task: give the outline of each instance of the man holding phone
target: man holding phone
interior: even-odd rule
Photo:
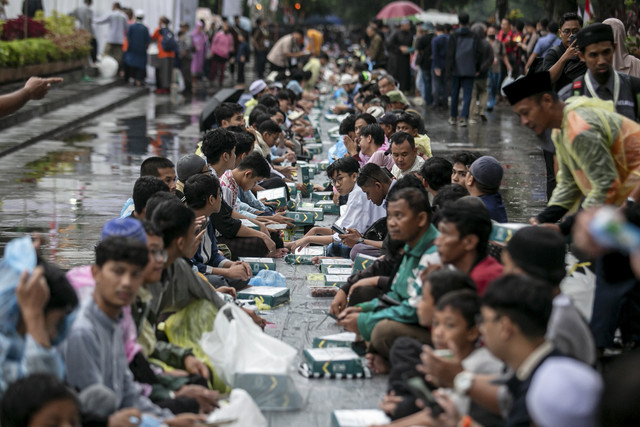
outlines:
[[[549,71],[554,88],[556,92],[574,80],[584,75],[588,69],[585,64],[578,56],[579,50],[576,41],[576,37],[582,28],[582,22],[580,17],[576,13],[570,12],[564,14],[560,20],[560,26],[559,35],[562,43],[548,50],[544,57],[543,66],[544,71]]]

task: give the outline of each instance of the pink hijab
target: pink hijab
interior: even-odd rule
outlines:
[[[619,19],[613,18],[608,18],[602,23],[612,26],[614,37],[614,41],[616,45],[616,50],[613,59],[613,68],[618,72],[631,75],[631,76],[640,77],[640,60],[632,55],[629,54],[625,45],[626,35],[624,24]]]

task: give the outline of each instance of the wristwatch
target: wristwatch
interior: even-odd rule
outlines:
[[[454,379],[454,389],[457,394],[462,396],[466,396],[473,383],[474,377],[474,373],[467,371],[463,371],[456,375]]]
[[[364,242],[364,238],[360,237],[357,241],[358,245],[359,244]]]

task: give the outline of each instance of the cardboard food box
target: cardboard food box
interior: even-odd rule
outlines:
[[[307,212],[301,212],[295,211],[297,212],[285,212],[285,216],[294,220],[297,225],[313,225],[315,222],[313,213]]]
[[[287,302],[290,300],[290,292],[289,288],[283,287],[259,286],[254,286],[237,292],[237,299],[251,300],[254,301],[257,297],[262,302],[272,307],[274,307]]]
[[[345,284],[346,284],[348,279],[350,276],[349,274],[345,275],[332,275],[328,274],[326,275],[325,276],[325,286],[340,287]]]
[[[278,374],[242,373],[235,373],[233,380],[233,384],[235,388],[241,388],[249,393],[257,405],[263,410],[296,410],[301,409],[304,403],[303,397],[297,390],[296,386],[288,375]]]
[[[324,191],[320,192],[313,192],[311,195],[312,200],[318,200],[316,201],[325,200],[333,200],[333,192],[331,191]]]
[[[287,254],[285,257],[285,262],[288,264],[312,265],[313,264],[312,259],[316,256],[314,255],[303,255]]]
[[[299,212],[306,212],[313,213],[315,222],[316,221],[322,221],[324,218],[324,212],[322,208],[314,207],[301,207],[296,209]]]
[[[320,282],[324,283],[325,279],[325,274],[321,273],[310,273],[308,274],[307,275],[306,280],[312,282]]]
[[[326,171],[329,165],[330,164],[328,160],[324,160],[318,163],[318,169],[321,171]]]
[[[313,343],[313,348],[333,348],[337,347],[344,348],[350,348],[356,352],[360,356],[366,354],[366,345],[364,341],[357,341],[356,333],[352,332],[343,332],[341,333],[328,335],[314,338]]]
[[[292,182],[288,182],[286,183],[289,190],[290,197],[295,197],[297,193],[297,190],[296,183]]]
[[[303,255],[320,256],[324,256],[326,252],[326,250],[325,246],[308,246],[304,248],[298,248],[295,252],[296,255]]]
[[[343,275],[350,276],[352,273],[352,268],[348,267],[337,267],[333,266],[335,267],[329,267],[327,270],[327,274],[330,275]]]
[[[295,226],[297,227],[289,228],[283,230],[283,241],[289,242],[297,239],[299,234],[305,235],[304,234],[304,227],[300,226]]]
[[[358,410],[336,410],[332,412],[331,421],[331,427],[364,427],[372,425],[384,425],[389,424],[391,420],[382,410],[376,409],[362,409]]]
[[[353,270],[354,274],[355,272],[364,270],[369,267],[373,264],[377,258],[372,256],[362,254],[358,254],[355,259],[354,262]]]
[[[311,155],[319,154],[322,153],[323,149],[323,144],[321,143],[308,143],[310,144],[305,144],[305,146]]]
[[[312,374],[334,375],[338,374],[345,375],[354,375],[361,374],[363,370],[362,360],[359,355],[349,348],[344,348],[336,347],[334,348],[313,348],[304,350],[304,356]]]
[[[320,200],[316,202],[316,206],[322,208],[325,213],[326,214],[340,215],[340,208],[339,206],[334,204],[332,200]]]
[[[268,201],[273,202],[277,202],[276,208],[286,207],[287,201],[286,189],[287,188],[283,187],[276,188],[258,191],[256,196],[258,200],[266,199]]]
[[[326,274],[328,269],[333,267],[342,268],[351,268],[353,264],[350,259],[337,259],[327,258],[321,260],[320,265],[320,271]]]
[[[243,219],[240,220],[242,224],[243,225],[249,228],[256,230],[260,230],[260,227],[251,221],[243,218]]]
[[[310,184],[310,172],[309,167],[298,162],[297,167],[297,182],[305,185]]]
[[[248,263],[251,267],[254,276],[260,271],[263,270],[276,270],[276,264],[273,258],[246,257],[240,257],[239,260]]]
[[[517,231],[524,227],[530,226],[528,224],[516,223],[498,223],[492,220],[492,228],[489,240],[497,243],[501,243],[506,244]]]

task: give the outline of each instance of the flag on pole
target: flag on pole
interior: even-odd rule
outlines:
[[[588,22],[592,20],[594,15],[593,5],[591,4],[590,0],[586,0],[585,3],[583,22],[585,25],[589,23]]]

